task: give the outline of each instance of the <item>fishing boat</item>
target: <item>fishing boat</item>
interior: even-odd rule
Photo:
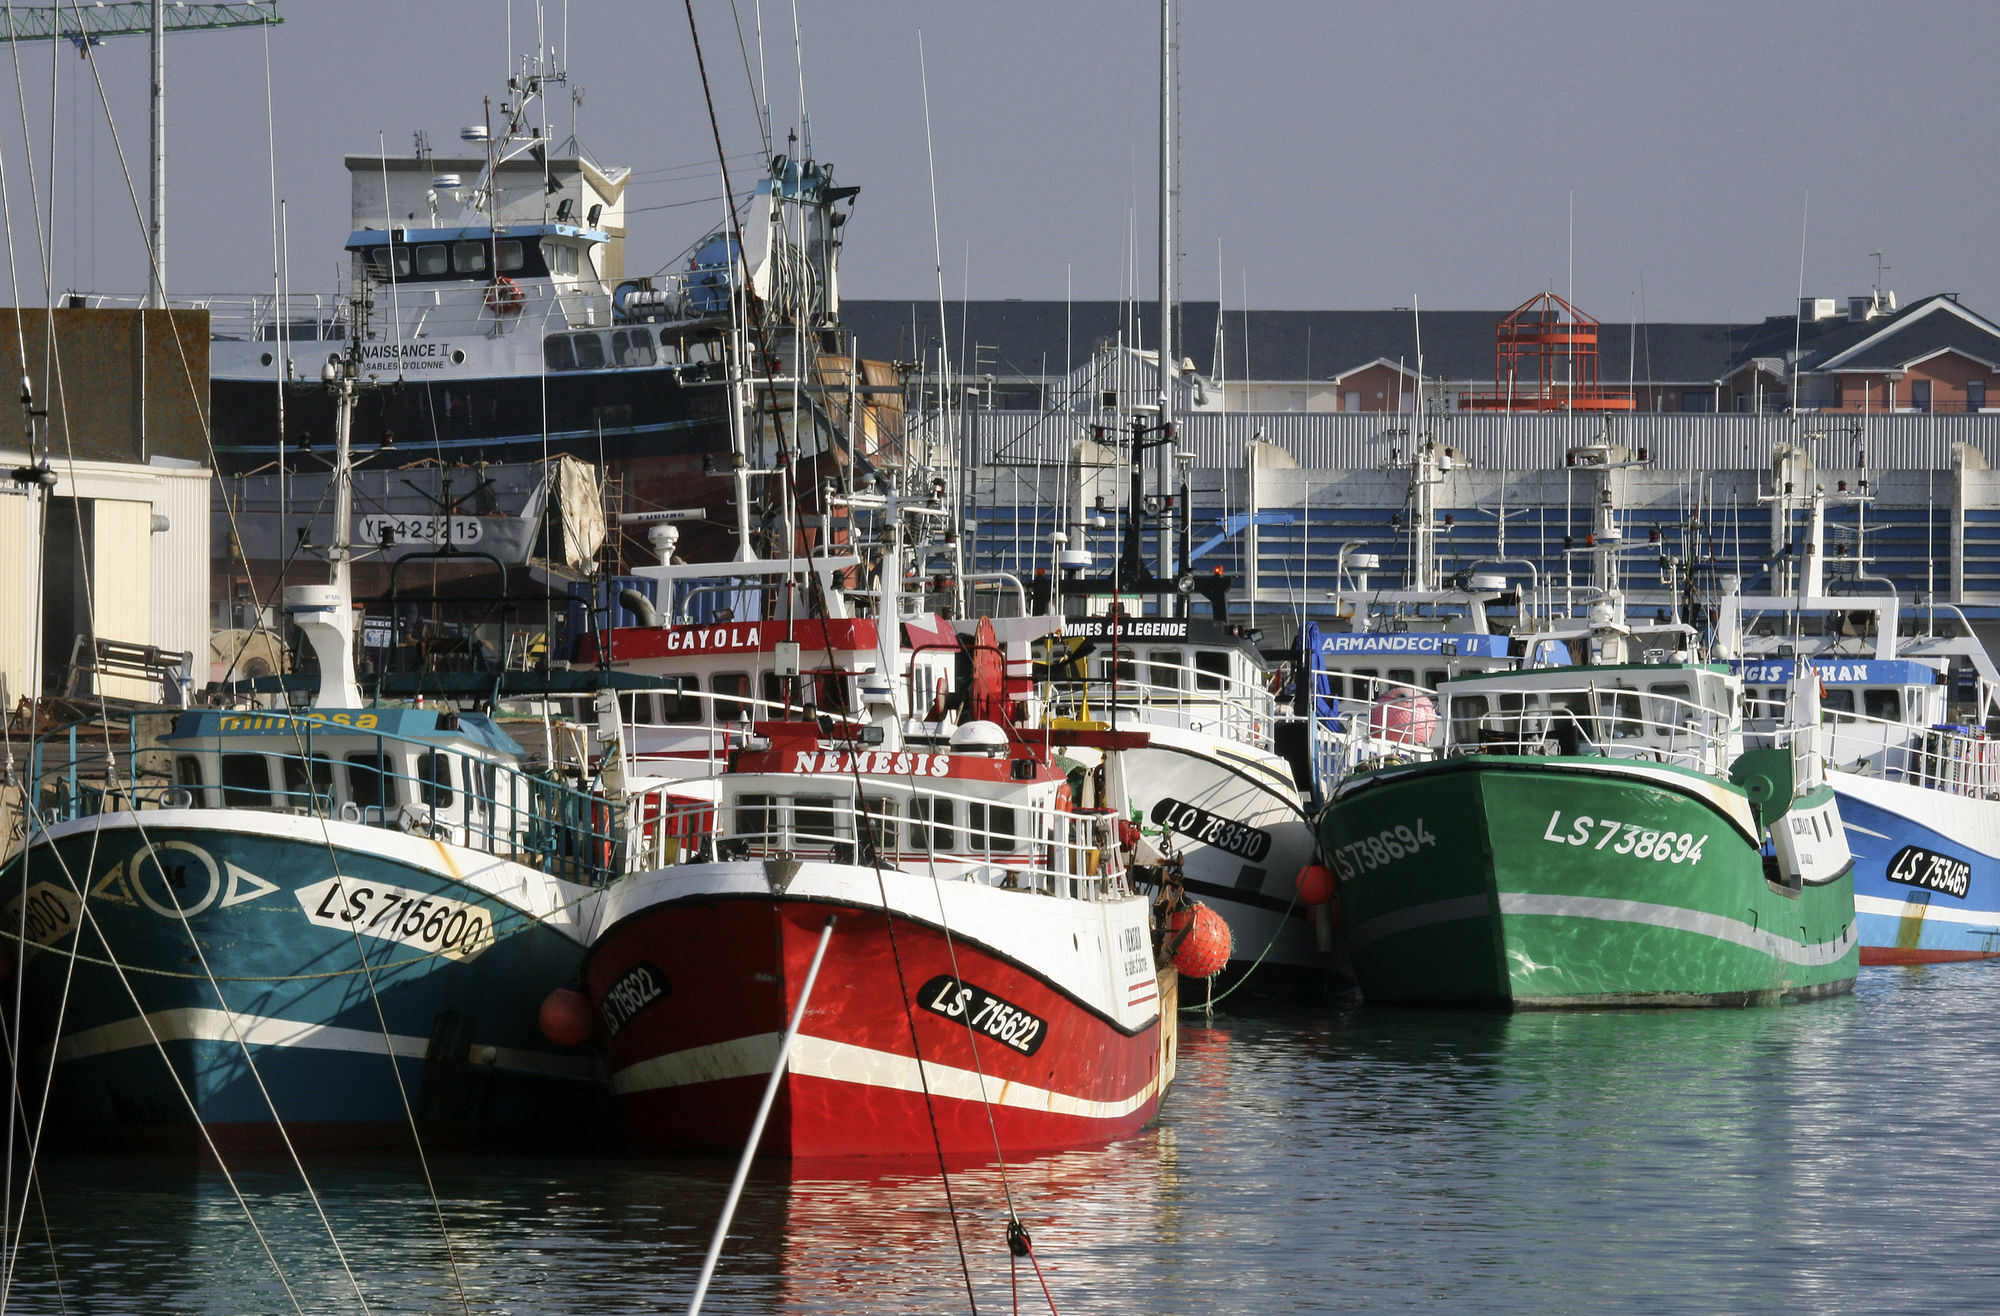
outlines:
[[[534,763],[489,711],[364,701],[357,682],[347,538],[339,533],[329,551],[331,582],[288,587],[285,601],[318,660],[310,706],[107,710],[39,737],[28,751],[28,837],[0,873],[8,928],[19,930],[23,1072],[52,1133],[95,1145],[367,1145],[407,1141],[418,1128],[474,1139],[574,1120],[598,1090],[588,1054],[546,1040],[537,1026],[546,994],[573,978],[588,924],[586,907],[621,864],[658,861],[626,844],[627,801],[588,758]],[[361,357],[351,349],[334,383],[344,397],[354,389]],[[347,481],[336,479],[336,528],[351,521]],[[342,407],[337,470],[345,471],[349,408]]]
[[[1762,594],[1728,589],[1717,603],[1717,647],[1745,683],[1749,744],[1768,744],[1782,726],[1783,689],[1791,680],[1813,680],[1821,692],[1818,738],[1855,860],[1855,896],[1864,964],[1929,963],[2000,957],[2000,744],[1987,728],[2000,709],[2000,672],[1962,612],[1945,604],[1907,609],[1888,582],[1867,573],[1866,544],[1856,529],[1829,550],[1828,513],[1833,506],[1866,507],[1867,470],[1826,489],[1809,437],[1805,445],[1784,445],[1774,456],[1771,501],[1777,513],[1772,587]]]
[[[1616,579],[1617,527],[1607,501],[1589,545],[1599,590],[1574,664],[1451,676],[1440,686],[1433,723],[1412,738],[1405,760],[1361,769],[1337,785],[1319,823],[1322,850],[1334,872],[1356,975],[1366,1000],[1526,1009],[1594,1006],[1744,1004],[1811,998],[1850,990],[1859,961],[1851,857],[1811,730],[1817,720],[1817,688],[1809,681],[1792,682],[1779,745],[1744,750],[1740,680],[1720,664],[1635,647]]]
[[[685,861],[620,879],[607,890],[583,975],[627,1138],[642,1148],[739,1149],[751,1138],[759,1090],[777,1084],[761,1150],[794,1159],[919,1154],[984,1160],[1108,1141],[1140,1128],[1153,1117],[1172,1077],[1176,970],[1158,965],[1155,902],[1135,884],[1136,832],[1116,806],[1116,763],[1075,798],[1066,765],[1051,745],[996,722],[966,721],[937,749],[908,744],[887,719],[827,728],[814,720],[759,721],[722,778],[716,803],[674,830],[693,839]]]

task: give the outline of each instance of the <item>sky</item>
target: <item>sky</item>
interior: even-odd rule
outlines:
[[[1990,238],[2000,178],[1984,158],[2000,111],[2000,4],[1917,1],[1906,5],[1688,0],[1648,4],[1178,0],[1176,275],[1181,297],[1260,309],[1505,309],[1552,289],[1603,320],[1753,320],[1794,310],[1802,278],[1807,296],[1848,297],[1881,282],[1906,302],[1943,291],[2000,318],[2000,272]],[[1141,0],[797,0],[692,0],[725,147],[740,187],[762,148],[750,75],[762,67],[777,142],[809,121],[811,153],[860,191],[842,259],[847,298],[1155,298],[1159,4]],[[295,291],[333,288],[349,221],[345,154],[410,152],[416,130],[445,152],[535,41],[536,7],[525,0],[278,0],[285,23],[267,29],[171,34],[167,54],[167,286],[175,296],[269,291],[282,261]],[[45,297],[35,214],[45,218],[55,291],[143,292],[147,138],[147,39],[120,36],[80,59],[70,46],[14,45],[0,117],[13,294],[28,305]],[[582,104],[558,93],[551,119],[602,164],[630,165],[628,271],[665,267],[720,219],[720,185],[687,15],[679,1],[553,0],[541,12]]]

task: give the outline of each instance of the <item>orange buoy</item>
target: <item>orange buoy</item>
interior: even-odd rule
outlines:
[[[547,1040],[556,1045],[566,1047],[581,1046],[590,1039],[593,1028],[593,1018],[589,999],[584,993],[568,988],[557,988],[548,995],[540,1008],[539,1023],[541,1031]]]
[[[1302,868],[1296,876],[1295,886],[1300,902],[1310,906],[1322,905],[1332,900],[1335,893],[1335,879],[1331,871],[1323,865],[1314,863]]]
[[[1206,905],[1195,903],[1174,913],[1169,920],[1170,933],[1181,938],[1172,962],[1179,972],[1189,977],[1200,979],[1213,976],[1227,964],[1232,944],[1230,930],[1220,915]]]

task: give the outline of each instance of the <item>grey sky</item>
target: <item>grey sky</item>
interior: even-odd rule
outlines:
[[[1184,296],[1268,308],[1503,308],[1570,281],[1567,211],[1574,193],[1574,292],[1582,308],[1611,321],[1646,312],[1654,319],[1753,319],[1790,310],[1798,287],[1802,209],[1810,192],[1806,291],[1840,297],[1868,288],[1881,249],[1902,298],[1946,290],[2000,316],[2000,272],[1990,255],[1996,186],[1985,137],[2000,120],[2000,5],[1969,3],[1393,4],[1180,0],[1180,274]],[[844,258],[848,297],[933,298],[937,294],[917,33],[926,47],[946,296],[1057,298],[1153,297],[1157,7],[1151,0],[799,1],[814,152],[863,189]],[[408,152],[419,127],[442,152],[500,91],[508,57],[504,0],[280,0],[287,22],[268,33],[280,194],[287,199],[293,289],[330,288],[347,225],[345,152]],[[579,136],[601,162],[634,165],[632,269],[665,264],[716,221],[714,159],[681,4],[572,0],[568,68],[585,93]],[[253,30],[169,38],[169,287],[176,293],[269,290],[273,268],[264,34]],[[143,289],[142,244],[89,69],[66,45],[54,61],[46,47],[20,47],[20,86],[46,206],[49,118],[57,130],[55,285],[115,293]],[[730,153],[758,148],[741,50],[727,4],[695,0]],[[146,40],[120,37],[96,51],[117,128],[144,197]],[[0,132],[23,299],[41,300],[18,101],[0,95]],[[764,0],[764,52],[778,137],[799,120],[789,4]],[[533,5],[513,0],[515,48],[532,43]],[[564,18],[560,0],[547,8],[553,41]],[[747,30],[756,0],[738,0]]]

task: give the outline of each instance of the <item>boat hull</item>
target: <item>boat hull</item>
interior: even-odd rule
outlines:
[[[1214,908],[1229,926],[1232,937],[1231,962],[1224,983],[1255,968],[1258,977],[1271,979],[1282,990],[1323,985],[1331,968],[1330,956],[1320,945],[1310,909],[1296,901],[1297,873],[1315,860],[1315,838],[1283,758],[1241,744],[1171,727],[1148,727],[1149,744],[1124,751],[1126,789],[1133,808],[1144,817],[1149,832],[1164,831],[1183,858],[1182,870],[1188,895]]]
[[[1917,964],[2000,958],[2000,803],[1911,784],[1836,772],[1830,774],[1855,860],[1855,893],[1863,964]]]
[[[1162,1006],[1141,899],[1069,901],[966,882],[939,882],[923,912],[928,881],[901,872],[882,875],[895,917],[885,917],[873,869],[812,863],[776,891],[759,863],[693,865],[628,883],[643,890],[609,893],[608,926],[592,947],[585,973],[627,1139],[642,1149],[737,1151],[745,1143],[822,932],[831,918],[833,931],[760,1146],[762,1154],[799,1159],[910,1155],[981,1161],[1106,1142],[1130,1134],[1152,1119],[1171,1076],[1173,1015]]]
[[[1770,879],[1737,788],[1692,773],[1619,761],[1474,756],[1363,774],[1344,787],[1322,818],[1322,848],[1333,858],[1355,971],[1365,1000],[1525,1008],[1765,1003],[1851,990],[1859,960],[1850,873],[1791,889]],[[1665,859],[1654,856],[1671,834]]]
[[[21,967],[29,1094],[48,1089],[47,1128],[60,1139],[92,1146],[393,1145],[409,1141],[413,1122],[430,1135],[465,1139],[572,1124],[595,1098],[587,1053],[555,1046],[539,1035],[538,1010],[551,989],[573,981],[582,950],[575,905],[595,894],[463,847],[358,825],[279,815],[189,809],[101,815],[44,832],[2,870],[10,928],[26,924],[32,946]]]

